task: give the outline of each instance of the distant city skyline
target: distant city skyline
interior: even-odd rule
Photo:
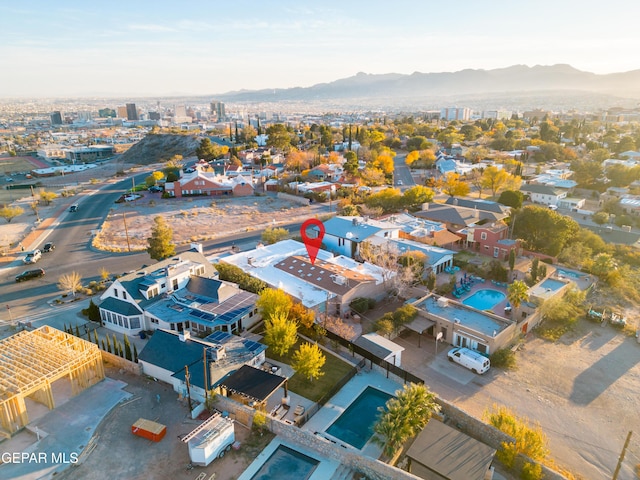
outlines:
[[[64,0],[55,2],[37,1],[0,5],[3,30],[0,36],[0,97],[41,97],[213,95],[240,90],[304,87],[349,77],[361,72],[373,74],[431,72],[502,68],[517,64],[534,65],[568,64],[580,70],[602,74],[640,69],[640,29],[636,28],[640,10],[638,2],[578,0],[515,2],[507,0],[442,2],[398,0],[391,2],[355,0],[341,2],[330,0],[311,5],[298,1],[267,2],[244,0],[232,2],[187,1],[183,2],[114,1],[90,3]]]

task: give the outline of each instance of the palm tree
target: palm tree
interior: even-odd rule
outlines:
[[[507,297],[509,301],[513,308],[514,314],[514,318],[518,319],[516,313],[523,301],[528,301],[529,297],[529,289],[525,282],[520,280],[516,280],[508,286],[507,291]]]
[[[436,403],[434,394],[423,384],[405,384],[403,390],[395,391],[396,397],[387,401],[385,408],[380,408],[379,418],[374,427],[374,441],[383,447],[384,454],[390,457],[410,438],[418,434],[424,427],[433,413],[440,411],[440,406]]]

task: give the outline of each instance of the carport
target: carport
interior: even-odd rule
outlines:
[[[72,395],[75,395],[105,378],[101,352],[96,345],[48,326],[44,326],[32,331],[23,331],[0,341],[0,426],[0,434],[9,437],[29,423],[25,399],[29,398],[46,406],[51,410],[55,407],[52,389],[53,382],[67,377],[71,384]]]
[[[426,318],[419,315],[411,322],[406,324],[405,327],[417,333],[418,333],[418,347],[420,347],[422,334],[432,328],[436,323],[435,321]]]
[[[262,411],[266,406],[267,399],[277,391],[280,387],[284,385],[285,398],[288,397],[287,378],[247,365],[243,365],[242,367],[232,374],[226,379],[222,380],[218,385],[223,395],[234,398],[239,401],[255,408],[262,407]]]

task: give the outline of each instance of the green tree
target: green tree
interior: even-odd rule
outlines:
[[[244,272],[237,266],[221,262],[219,262],[213,266],[218,271],[220,280],[227,281],[238,284],[241,289],[258,294],[268,287],[266,283]]]
[[[515,312],[517,312],[521,304],[529,299],[529,289],[525,282],[518,280],[516,280],[507,286],[507,297]],[[514,312],[514,318],[517,318],[517,316]]]
[[[406,142],[406,148],[409,152],[413,151],[422,150],[428,149],[431,145],[424,136],[414,136],[416,137],[409,138]]]
[[[432,271],[434,270],[430,271],[427,278],[427,282],[426,286],[428,290],[432,291],[435,289],[437,282],[437,277],[434,271]]]
[[[151,236],[147,238],[148,244],[147,252],[153,260],[162,260],[176,254],[175,245],[172,241],[173,239],[173,229],[167,225],[163,217],[157,215],[154,219],[154,224],[151,231]]]
[[[509,253],[509,255],[508,262],[510,271],[513,272],[515,266],[516,254],[515,249],[511,249]]]
[[[539,275],[539,260],[536,256],[532,261],[530,273],[533,284],[534,282],[535,284],[538,279]]]
[[[262,242],[268,245],[274,244],[289,237],[289,231],[284,228],[274,227],[267,227],[263,232],[261,236]]]
[[[288,151],[291,147],[291,134],[285,125],[280,123],[278,124],[273,124],[266,128],[266,134],[268,135],[267,144],[268,146],[284,151]]]
[[[549,209],[537,206],[529,205],[522,208],[515,216],[515,221],[513,233],[514,237],[522,239],[526,249],[554,256],[558,255],[569,242],[576,237],[580,229],[579,225],[572,219]]]
[[[82,310],[82,313],[87,316],[89,320],[96,322],[98,322],[101,320],[100,315],[99,307],[94,303],[92,299],[91,299],[89,304],[87,308]]]
[[[289,320],[287,312],[281,309],[278,309],[265,320],[265,329],[264,342],[277,356],[284,356],[294,346],[297,341],[297,324],[293,321]]]
[[[300,345],[299,349],[293,354],[292,361],[292,366],[294,370],[302,375],[310,381],[318,378],[323,375],[322,368],[327,360],[318,345],[307,342]]]
[[[125,358],[130,361],[132,361],[132,356],[131,345],[127,335],[124,335],[124,350]]]
[[[0,218],[4,218],[9,224],[16,217],[20,216],[24,213],[24,209],[17,207],[5,206],[0,209]]]
[[[440,407],[436,402],[435,395],[423,384],[408,383],[404,385],[403,389],[395,392],[395,397],[388,400],[384,408],[379,408],[380,414],[374,428],[374,441],[382,446],[385,454],[391,457],[408,439],[413,437],[425,427],[432,414],[440,411]]]
[[[133,361],[137,363],[138,363],[138,353],[136,345],[134,343],[133,348]]]
[[[523,193],[519,191],[508,190],[504,190],[500,195],[498,202],[504,205],[517,209],[521,208],[523,203],[524,197]]]
[[[199,159],[203,159],[206,161],[211,161],[220,158],[224,155],[229,151],[229,147],[220,145],[212,142],[209,138],[206,137],[201,140],[199,147],[197,147],[195,152]]]

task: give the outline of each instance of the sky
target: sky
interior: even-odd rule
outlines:
[[[397,73],[404,74],[502,68],[517,64],[534,65],[569,64],[577,69],[602,74],[640,69],[640,2],[625,0],[460,0],[454,1],[410,0],[325,0],[317,2],[283,0],[151,1],[142,0],[80,1],[57,0],[10,2],[0,0],[0,97],[40,97],[210,95],[246,89],[305,87],[349,77],[361,72],[372,74]]]

